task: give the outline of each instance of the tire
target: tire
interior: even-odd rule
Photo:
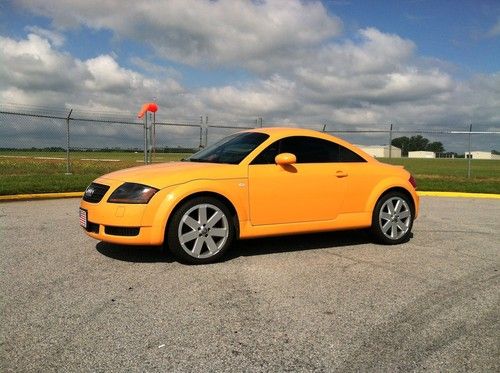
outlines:
[[[205,264],[214,262],[220,259],[231,245],[234,239],[235,231],[232,214],[225,204],[213,197],[197,197],[183,203],[180,207],[176,209],[169,221],[166,232],[166,241],[168,248],[179,261],[190,264]]]
[[[401,192],[393,191],[382,196],[378,201],[374,209],[372,216],[372,224],[371,231],[376,241],[383,244],[392,245],[407,242],[411,236],[411,231],[414,218],[414,212],[413,203],[410,197]]]

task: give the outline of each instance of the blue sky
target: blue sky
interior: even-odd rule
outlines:
[[[173,118],[193,118],[208,114],[223,121],[242,122],[262,116],[267,123],[298,125],[330,123],[343,128],[367,129],[380,124],[394,123],[417,129],[453,128],[473,122],[483,129],[498,129],[500,118],[500,1],[461,1],[393,0],[383,1],[217,0],[122,1],[116,0],[8,0],[0,3],[0,104],[47,106],[106,112],[131,112],[144,101],[157,100],[164,115]]]
[[[347,30],[355,31],[359,27],[375,27],[382,31],[396,34],[414,41],[422,55],[441,59],[454,64],[465,73],[480,72],[489,73],[498,71],[500,66],[500,44],[498,39],[488,34],[498,24],[500,12],[500,1],[494,0],[489,1],[439,0],[387,0],[383,1],[330,1],[326,2],[330,11],[340,16],[345,23]]]

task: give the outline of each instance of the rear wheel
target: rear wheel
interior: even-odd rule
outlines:
[[[215,198],[211,197],[198,197],[184,203],[174,212],[167,229],[167,244],[169,249],[180,261],[192,264],[201,264],[210,263],[216,261],[222,257],[231,244],[234,238],[235,230],[231,214],[226,205]]]
[[[394,191],[386,194],[380,198],[375,207],[372,218],[372,226],[371,230],[377,241],[386,244],[398,244],[409,240],[413,223],[414,216],[411,199],[406,195],[400,192]]]

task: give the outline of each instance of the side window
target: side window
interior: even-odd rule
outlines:
[[[294,136],[279,140],[270,145],[259,154],[251,163],[252,165],[263,164],[274,164],[276,156],[281,153],[291,153],[295,155],[297,159],[297,163],[321,163],[344,162],[366,162],[363,158],[350,150],[334,142],[318,138],[303,136]]]
[[[320,163],[339,162],[339,144],[322,139],[312,137],[300,136],[296,136],[283,139],[280,145],[280,153],[288,152],[296,155],[297,159],[297,163]]]
[[[251,163],[252,165],[259,164],[274,164],[275,162],[275,158],[279,153],[279,146],[280,140],[277,141],[270,145],[259,154]]]
[[[339,146],[339,153],[340,162],[366,162],[366,160],[357,154],[350,150],[340,145]]]

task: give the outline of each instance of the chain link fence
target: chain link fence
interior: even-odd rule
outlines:
[[[0,158],[29,158],[40,161],[52,158],[65,163],[65,173],[72,173],[74,162],[86,160],[119,161],[125,152],[129,154],[128,159],[136,163],[147,161],[158,162],[180,158],[239,130],[261,127],[273,127],[281,124],[267,121],[261,117],[249,118],[236,122],[221,120],[204,115],[169,120],[155,119],[148,113],[146,117],[148,140],[147,145],[148,155],[144,156],[145,140],[145,123],[130,114],[74,110],[59,110],[17,106],[13,108],[2,106],[0,110]],[[465,158],[459,174],[469,177],[474,174],[475,165],[479,165],[479,157],[490,160],[499,159],[498,150],[500,150],[499,126],[483,125],[478,124],[455,126],[424,126],[428,129],[415,129],[416,125],[390,124],[379,124],[367,125],[356,130],[334,123],[293,125],[329,133],[361,146],[369,153],[375,149],[375,156],[395,159],[393,163],[401,156],[399,152],[387,146],[395,139],[403,137],[422,136],[432,142],[440,142],[446,151],[433,155],[437,157]],[[498,162],[491,162],[476,169],[485,168],[487,174],[490,167],[495,176],[498,172]],[[407,154],[408,149],[402,149],[403,156]],[[101,153],[110,153],[105,158]],[[167,158],[165,154],[175,154]]]
[[[88,113],[83,113],[72,110],[65,112],[48,114],[41,111],[24,111],[0,110],[0,149],[19,149],[27,150],[31,149],[60,148],[76,151],[97,150],[143,150],[144,130],[144,122],[131,117],[104,117],[90,118]],[[248,120],[239,124],[218,122],[209,124],[209,116],[203,116],[185,119],[152,122],[152,116],[148,114],[147,124],[148,130],[154,130],[156,149],[170,149],[181,148],[195,151],[231,133],[239,130],[255,128],[254,122]]]

